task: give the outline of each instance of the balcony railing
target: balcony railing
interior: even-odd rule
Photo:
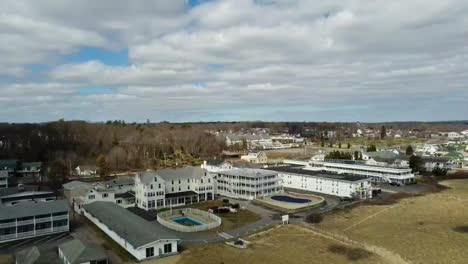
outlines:
[[[54,222],[55,220],[59,220],[68,219],[68,215],[62,215],[58,216],[54,216],[53,218]]]
[[[0,237],[0,241],[7,240],[15,239],[16,238],[16,234],[11,234],[7,235],[1,235]]]
[[[26,220],[22,221],[18,221],[17,224],[20,225],[24,225],[33,224],[34,222],[34,220]]]
[[[16,221],[14,222],[4,223],[0,224],[0,228],[4,228],[17,226],[16,225]]]

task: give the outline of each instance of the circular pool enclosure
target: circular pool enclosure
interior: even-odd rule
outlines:
[[[295,203],[302,204],[309,203],[312,201],[309,199],[293,197],[285,195],[273,195],[275,196],[271,196],[271,199],[282,202]]]
[[[157,221],[162,225],[173,230],[181,232],[195,232],[202,231],[218,227],[221,223],[221,218],[211,213],[204,211],[196,209],[190,208],[185,208],[183,209],[174,209],[162,212],[157,215]]]

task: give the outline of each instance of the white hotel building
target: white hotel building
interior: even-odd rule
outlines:
[[[135,201],[137,206],[146,210],[158,209],[161,208],[182,206],[203,201],[214,199],[214,180],[212,174],[203,168],[195,167],[186,167],[174,169],[163,169],[156,171],[148,171],[138,173],[135,179]]]
[[[237,169],[222,171],[215,173],[216,187],[216,194],[229,197],[252,200],[258,197],[268,196],[282,192],[282,185],[278,173],[270,170],[240,168],[242,169]]]
[[[321,171],[317,171],[305,170],[301,168],[289,167],[277,167],[268,169],[277,172],[282,181],[283,187],[297,190],[314,192],[343,197],[365,199],[372,197],[372,188],[370,179],[366,177],[342,174],[328,173]]]
[[[309,166],[303,168],[307,170],[318,171],[323,171],[330,172],[338,174],[345,174],[368,177],[373,181],[378,182],[397,182],[402,184],[413,183],[415,180],[415,176],[412,172],[410,168],[397,168],[385,166],[368,165],[360,163],[353,161],[333,162],[329,162],[311,161]]]

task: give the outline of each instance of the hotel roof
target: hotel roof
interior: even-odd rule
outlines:
[[[175,240],[179,239],[178,237],[166,230],[158,224],[149,222],[124,208],[112,202],[106,202],[99,201],[89,204],[83,205],[84,209],[94,217],[98,219],[111,230],[123,238],[134,247],[137,248],[162,239],[170,239]]]
[[[49,214],[61,212],[68,211],[69,207],[67,202],[64,200],[53,200],[55,201],[40,202],[30,201],[18,203],[14,205],[8,206],[0,206],[0,220],[12,219],[17,218],[26,217],[45,214]]]
[[[261,169],[240,168],[238,169],[229,170],[218,172],[221,174],[235,176],[240,176],[253,178],[278,175],[274,171],[262,169]]]

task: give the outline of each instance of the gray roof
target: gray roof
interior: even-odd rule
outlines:
[[[72,264],[77,264],[106,259],[107,259],[107,256],[102,248],[94,244],[86,243],[78,239],[74,239],[63,243],[58,246],[68,261]]]
[[[87,188],[91,189],[92,188],[90,184],[85,182],[79,181],[73,181],[63,184],[64,189],[72,190],[80,188]]]
[[[368,152],[365,154],[372,158],[378,162],[383,162],[392,163],[399,159],[400,160],[406,160],[409,158],[404,155],[398,154],[397,154],[391,151],[379,151],[375,152]]]
[[[149,222],[124,208],[112,202],[106,202],[98,201],[83,206],[85,210],[114,232],[123,238],[135,248],[137,248],[162,239],[180,239],[168,231],[158,224]]]
[[[16,254],[15,252],[15,257],[16,263],[21,264],[33,264],[39,259],[40,255],[40,253],[37,247],[35,246],[33,247],[27,248],[17,252]]]
[[[100,184],[112,186],[126,185],[130,185],[134,184],[135,180],[135,177],[133,176],[119,176],[107,181],[105,181]]]
[[[189,166],[187,167],[172,169],[163,169],[156,171],[157,174],[166,181],[168,181],[174,179],[179,179],[183,180],[186,179],[201,179],[204,175],[205,177],[206,170],[199,167],[193,167]]]
[[[145,183],[149,183],[153,181],[154,177],[160,176],[164,181],[178,180],[195,179],[201,179],[205,174],[206,170],[199,167],[193,167],[189,166],[187,167],[172,169],[163,169],[156,171],[146,171],[140,173],[140,177],[141,181]]]
[[[40,202],[30,201],[18,203],[14,205],[8,206],[0,206],[0,220],[12,219],[16,218],[32,216],[44,214],[49,214],[61,212],[68,211],[69,207],[67,202],[64,200],[52,200],[54,201]]]
[[[219,172],[221,174],[235,176],[239,176],[255,178],[260,177],[277,175],[278,173],[275,172],[270,170],[258,169],[243,168],[239,168],[239,169],[228,170]]]

